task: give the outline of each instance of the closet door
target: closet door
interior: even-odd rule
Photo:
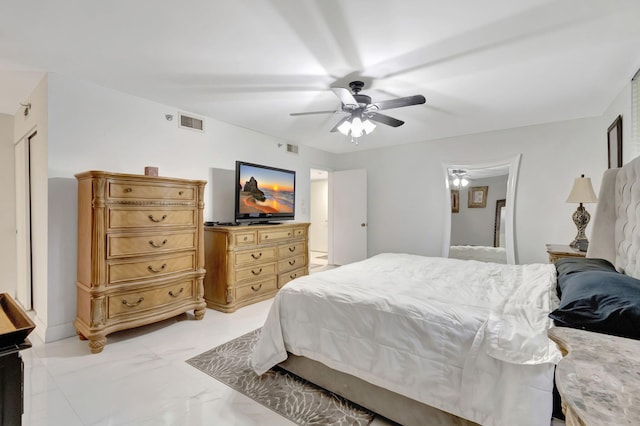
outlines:
[[[31,262],[31,232],[30,179],[30,145],[37,135],[34,134],[19,141],[15,146],[15,152],[14,156],[15,166],[16,203],[16,242],[17,264],[17,285],[16,296],[17,300],[26,311],[32,309],[32,285]]]

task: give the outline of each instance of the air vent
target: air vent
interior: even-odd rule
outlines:
[[[291,153],[298,154],[298,145],[288,144],[287,145],[286,150]]]
[[[204,132],[204,123],[203,119],[198,118],[191,116],[180,114],[180,119],[179,126],[184,128],[188,128],[197,131]]]

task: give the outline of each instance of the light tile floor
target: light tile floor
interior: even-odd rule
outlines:
[[[34,335],[29,336],[34,347],[21,352],[25,366],[25,411],[22,422],[24,426],[55,425],[65,426],[80,425],[285,425],[293,424],[277,414],[185,363],[186,360],[263,325],[272,299],[242,308],[230,315],[208,309],[202,321],[195,321],[190,313],[155,324],[109,335],[103,353],[91,355],[86,341],[81,341],[75,337],[44,344]]]

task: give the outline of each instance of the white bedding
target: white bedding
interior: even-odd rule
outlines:
[[[547,314],[557,306],[555,268],[553,264],[509,265],[399,254],[381,254],[364,261],[296,279],[281,289],[275,299],[252,357],[254,370],[260,375],[287,357],[287,351],[319,361],[334,369],[348,373],[411,398],[484,425],[549,425],[552,409],[552,389],[554,365],[562,356],[546,334],[552,323]]]

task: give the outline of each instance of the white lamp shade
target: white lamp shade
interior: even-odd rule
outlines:
[[[341,133],[347,137],[351,128],[351,124],[349,120],[346,120],[339,125],[341,126],[338,126],[337,130]]]
[[[364,134],[364,129],[363,124],[360,118],[360,117],[355,116],[352,120],[351,127],[351,133],[352,137],[358,138]]]
[[[575,179],[573,187],[566,201],[566,202],[571,203],[593,203],[597,202],[597,197],[593,189],[592,184],[590,178],[585,178],[583,174],[582,177]]]
[[[375,128],[376,126],[373,122],[368,119],[367,119],[363,121],[363,128],[365,132],[367,135],[371,133]]]

